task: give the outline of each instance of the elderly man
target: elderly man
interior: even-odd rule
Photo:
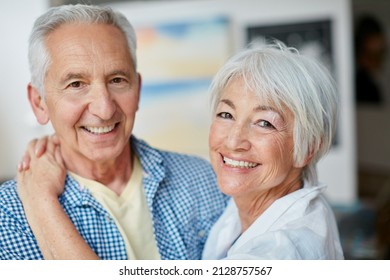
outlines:
[[[90,247],[97,258],[109,259],[199,259],[210,228],[222,212],[226,204],[226,197],[218,191],[213,171],[207,162],[201,159],[157,150],[131,135],[138,107],[141,79],[136,70],[136,40],[133,28],[124,16],[107,8],[84,5],[70,5],[50,9],[36,20],[30,39],[29,58],[31,73],[31,82],[28,86],[28,97],[39,124],[46,124],[50,121],[61,144],[50,149],[60,149],[67,172],[63,191],[36,194],[27,188],[19,192],[28,196],[28,203],[22,205],[19,195],[16,181],[8,181],[0,187],[0,259],[27,259],[60,258],[64,256],[55,243],[59,243],[66,249],[66,243],[79,242],[49,226],[52,221],[67,215],[82,238],[81,246]],[[30,228],[27,218],[34,220],[34,212],[45,213],[45,218],[34,222]],[[45,175],[33,173],[29,176],[41,176],[42,188],[45,184]],[[59,170],[48,170],[48,172],[62,172]],[[82,258],[76,254],[71,258]]]

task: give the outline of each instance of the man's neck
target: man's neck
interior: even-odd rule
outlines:
[[[87,179],[96,181],[106,186],[113,191],[118,195],[120,195],[126,186],[131,176],[133,168],[133,156],[129,145],[117,158],[109,161],[101,162],[96,162],[89,160],[85,158],[81,158],[76,159],[72,158],[67,160],[65,156],[64,157],[65,163],[69,171],[70,171],[82,177]]]

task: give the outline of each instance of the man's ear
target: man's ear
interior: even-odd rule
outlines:
[[[47,124],[50,120],[46,103],[44,99],[40,94],[38,89],[34,87],[29,82],[27,89],[28,95],[28,99],[38,122],[43,125]]]
[[[138,102],[137,107],[137,112],[139,108],[140,95],[141,93],[142,82],[142,78],[140,73],[137,73],[138,77],[138,93],[137,104]]]

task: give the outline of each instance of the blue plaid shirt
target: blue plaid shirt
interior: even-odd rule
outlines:
[[[215,176],[209,164],[200,158],[153,149],[144,142],[132,137],[131,141],[133,149],[140,159],[144,174],[143,182],[149,208],[153,218],[154,232],[160,254],[162,259],[200,259],[205,242],[211,227],[224,210],[228,198],[220,193],[216,185]],[[86,188],[80,188],[76,180],[68,175],[65,182],[65,190],[59,199],[64,209],[82,236],[99,257],[103,259],[127,259],[125,244],[119,231],[110,215],[96,200]],[[15,181],[11,180],[0,186],[0,259],[8,260],[13,259],[42,259],[43,257],[35,238],[28,224],[24,213],[22,204],[17,194]]]

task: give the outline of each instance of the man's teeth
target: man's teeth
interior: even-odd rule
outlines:
[[[115,123],[114,125],[102,127],[92,127],[86,126],[85,129],[90,132],[94,134],[103,134],[111,132],[115,127]]]
[[[259,165],[256,163],[249,162],[243,161],[238,161],[234,160],[224,157],[223,159],[226,165],[228,165],[232,167],[243,168],[253,168]]]

